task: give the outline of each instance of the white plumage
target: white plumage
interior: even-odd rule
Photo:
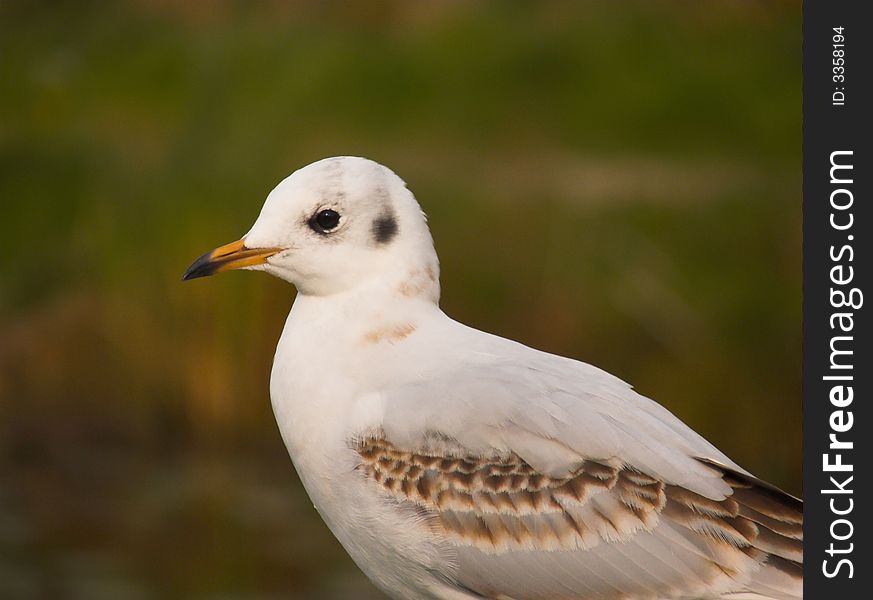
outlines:
[[[456,323],[439,309],[438,261],[424,215],[403,182],[387,168],[366,159],[345,157],[322,160],[293,173],[270,194],[259,218],[245,238],[201,257],[185,275],[191,278],[231,268],[261,269],[292,282],[299,292],[277,347],[270,392],[280,431],[304,485],[322,517],[361,569],[390,596],[408,599],[665,599],[669,598],[790,599],[802,597],[802,503],[748,474],[660,405],[640,395],[616,377],[587,364],[539,351]]]

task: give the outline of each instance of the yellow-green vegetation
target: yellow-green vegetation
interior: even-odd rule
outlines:
[[[183,284],[179,276],[194,257],[247,231],[271,186],[298,167],[331,154],[360,154],[387,164],[407,181],[429,214],[443,268],[443,308],[456,319],[543,349],[586,360],[615,373],[665,405],[753,472],[798,494],[800,489],[801,196],[800,7],[798,2],[478,2],[302,3],[138,1],[103,3],[0,2],[0,596],[20,598],[379,598],[329,535],[299,487],[272,419],[267,389],[272,353],[294,293],[292,287],[260,274],[234,273]]]

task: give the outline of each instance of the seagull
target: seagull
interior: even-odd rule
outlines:
[[[184,274],[185,281],[233,269],[261,270],[292,283],[298,292],[280,338],[272,367],[270,394],[279,429],[301,481],[319,514],[357,565],[391,598],[457,600],[665,600],[669,599],[782,600],[802,598],[802,501],[749,474],[662,406],[634,391],[630,385],[591,364],[543,352],[461,324],[440,310],[439,263],[425,215],[403,180],[385,166],[359,157],[333,157],[300,168],[272,190],[251,230],[241,239],[202,255]]]

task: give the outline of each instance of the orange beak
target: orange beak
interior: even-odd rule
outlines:
[[[248,267],[266,263],[267,259],[282,250],[282,248],[247,248],[243,240],[239,240],[210,251],[195,260],[185,272],[182,279],[186,280],[208,276],[224,271]]]

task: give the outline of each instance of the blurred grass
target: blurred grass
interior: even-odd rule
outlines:
[[[112,3],[0,3],[0,590],[1,597],[140,598],[378,598],[311,510],[287,459],[270,412],[267,386],[273,349],[294,294],[292,288],[263,276],[235,274],[182,286],[178,277],[193,257],[246,231],[270,188],[293,169],[330,154],[361,154],[387,164],[405,178],[428,212],[443,265],[443,307],[457,319],[547,350],[583,359],[612,371],[664,404],[753,472],[795,492],[800,489],[800,6],[793,2],[560,2],[320,3],[171,2],[144,0]]]

